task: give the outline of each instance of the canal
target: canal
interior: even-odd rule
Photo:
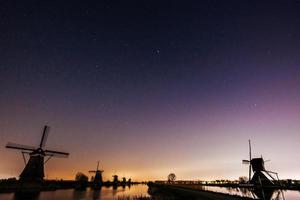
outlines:
[[[229,195],[245,197],[256,199],[262,198],[261,193],[261,191],[255,192],[251,190],[246,188],[232,187],[222,187],[214,186],[194,185],[176,185],[180,187],[192,189],[195,191],[199,190],[200,191],[210,191],[218,193],[229,194]],[[264,191],[264,198],[267,200],[299,200],[300,198],[300,191],[294,190],[275,190],[271,191]]]
[[[116,190],[111,187],[107,188],[108,187],[102,187],[101,190],[95,190],[87,189],[83,191],[77,191],[73,189],[68,189],[52,191],[45,191],[41,192],[35,196],[31,196],[30,199],[39,200],[113,200],[122,199],[123,196],[124,198],[142,196],[144,197],[149,195],[147,191],[148,189],[147,185],[135,185],[130,187],[118,187]],[[14,194],[15,193],[0,193],[0,200],[23,200],[28,199],[28,197],[24,198]]]
[[[81,191],[77,191],[73,189],[64,189],[53,191],[44,191],[39,193],[34,196],[27,197],[19,196],[14,193],[0,193],[0,200],[22,200],[26,199],[39,200],[124,200],[128,200],[135,197],[151,197],[148,193],[148,185],[136,185],[129,187],[118,187],[116,190],[111,187],[104,187],[100,190],[94,190],[88,189]],[[203,186],[198,186],[194,185],[191,189],[198,190],[213,191],[215,192],[241,196],[245,197],[249,197],[254,199],[258,199],[256,195],[252,192],[244,188],[227,188],[223,187]],[[300,200],[300,191],[285,190],[278,190],[273,192],[271,195],[266,198],[266,200]],[[191,188],[191,186],[188,187]]]
[[[218,192],[232,195],[236,195],[244,197],[247,197],[255,199],[259,199],[257,194],[256,194],[248,189],[244,188],[237,188],[223,187],[207,186],[203,186],[202,190]],[[265,196],[266,200],[299,200],[300,198],[300,191],[292,190],[274,190],[274,191],[267,193],[269,192],[265,192]]]

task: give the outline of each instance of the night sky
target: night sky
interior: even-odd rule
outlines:
[[[30,145],[38,145],[43,125],[48,124],[51,128],[46,147],[71,152],[68,159],[55,158],[46,165],[46,178],[58,178],[73,179],[78,171],[85,172],[95,168],[98,160],[104,172],[104,178],[108,179],[114,173],[137,180],[165,179],[170,172],[174,172],[179,179],[209,180],[225,178],[234,179],[248,174],[248,169],[240,160],[248,158],[248,139],[252,140],[254,156],[263,156],[271,161],[266,164],[268,169],[278,172],[280,178],[300,179],[300,159],[299,155],[300,133],[300,1],[218,1],[214,0],[200,1],[113,1],[103,0],[96,3],[83,1],[0,1],[0,178],[18,176],[24,166],[21,153],[4,147],[8,141]]]

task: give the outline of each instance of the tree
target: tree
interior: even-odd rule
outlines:
[[[88,182],[88,176],[87,176],[81,172],[78,172],[75,177],[75,181],[84,182]]]
[[[176,175],[174,173],[170,173],[168,176],[168,180],[169,184],[170,182],[174,182],[176,179]]]

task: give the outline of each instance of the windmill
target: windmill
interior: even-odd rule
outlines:
[[[119,181],[118,179],[118,175],[114,175],[112,176],[113,178],[113,183],[114,185],[118,185]]]
[[[128,185],[131,185],[131,178],[129,178],[127,182]]]
[[[125,185],[126,183],[126,177],[124,177],[126,176],[122,177],[122,184]]]
[[[90,170],[89,173],[95,173],[94,179],[93,181],[95,185],[99,185],[99,184],[101,185],[103,183],[102,174],[104,172],[103,170],[99,170],[99,161],[97,162],[97,166],[96,170]]]
[[[262,156],[257,158],[252,158],[251,146],[251,142],[249,139],[249,160],[242,160],[243,164],[245,164],[249,165],[249,183],[253,183],[256,186],[269,186],[274,185],[276,181],[278,181],[279,180],[278,175],[278,173],[266,170],[265,167],[264,163],[270,160],[264,160]],[[271,174],[275,174],[277,178],[277,180],[271,175]],[[251,177],[251,173],[253,170],[254,175]]]
[[[20,181],[42,181],[44,177],[44,164],[48,162],[52,157],[68,157],[69,153],[45,149],[45,146],[49,131],[49,127],[48,126],[44,126],[44,127],[41,140],[39,146],[37,147],[30,146],[13,143],[7,143],[6,148],[21,150],[21,151],[25,165],[25,167],[20,175]],[[26,162],[25,154],[29,154],[29,158],[28,162]],[[48,159],[44,160],[46,156],[47,158]]]

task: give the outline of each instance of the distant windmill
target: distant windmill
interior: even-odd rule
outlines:
[[[127,182],[128,185],[131,185],[131,178],[129,178]]]
[[[255,185],[261,185],[268,186],[276,184],[273,182],[275,181],[279,180],[278,179],[278,173],[266,170],[264,164],[266,162],[270,160],[267,160],[265,161],[262,156],[259,158],[252,158],[251,151],[251,142],[249,139],[249,160],[243,160],[243,164],[248,164],[249,166],[249,182],[254,184]],[[275,174],[277,178],[277,180],[271,175],[271,174]],[[251,176],[251,168],[253,172],[254,173],[252,178]]]
[[[39,146],[37,147],[30,146],[12,143],[7,143],[6,148],[16,149],[21,150],[24,162],[26,166],[25,167],[20,175],[20,181],[42,181],[44,177],[44,164],[49,161],[52,157],[68,157],[69,153],[62,152],[58,151],[44,149],[48,135],[49,131],[49,127],[48,126],[44,126],[44,127],[41,140]],[[27,163],[26,161],[25,154],[29,154],[30,158],[29,159]],[[47,157],[46,161],[44,161],[45,156],[46,157]]]
[[[99,184],[101,185],[103,183],[102,174],[104,172],[103,170],[99,170],[99,161],[97,162],[97,166],[96,170],[92,170],[88,172],[91,173],[95,173],[94,179],[93,181],[95,185],[99,185]]]
[[[126,177],[122,177],[122,183],[123,185],[126,184]]]
[[[118,179],[118,175],[114,175],[112,176],[113,178],[113,184],[116,185],[118,184],[119,180]]]

